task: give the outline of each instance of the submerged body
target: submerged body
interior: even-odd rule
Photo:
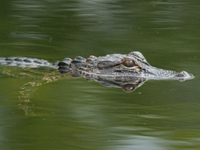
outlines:
[[[65,74],[70,72],[73,77],[78,77],[88,75],[96,76],[101,77],[116,78],[135,77],[140,78],[160,80],[161,79],[168,79],[181,80],[192,79],[193,75],[188,73],[185,71],[178,73],[174,71],[161,69],[152,66],[148,63],[143,55],[140,52],[134,51],[128,54],[115,54],[103,56],[98,57],[92,56],[86,59],[78,55],[75,59],[66,58],[60,62],[49,63],[48,61],[35,58],[17,57],[10,57],[6,58],[2,57],[0,59],[1,64],[5,64],[10,66],[31,67],[39,67],[44,66],[53,68],[58,69],[61,73]]]

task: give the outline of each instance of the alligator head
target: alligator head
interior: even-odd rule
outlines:
[[[86,59],[82,57],[79,56],[72,60],[68,58],[64,59],[63,61],[58,64],[60,72],[62,73],[66,73],[70,72],[72,76],[77,77],[88,75],[92,74],[93,76],[110,77],[114,78],[119,77],[123,78],[124,77],[135,77],[140,78],[160,80],[161,79],[170,79],[183,81],[187,79],[192,79],[193,75],[188,73],[185,71],[179,72],[179,73],[174,71],[161,69],[151,66],[140,52],[134,51],[128,54],[115,54],[98,57],[92,56]]]

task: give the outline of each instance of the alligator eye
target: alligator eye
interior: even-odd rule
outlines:
[[[136,66],[135,62],[132,60],[127,60],[123,62],[123,65],[127,67],[131,67]]]

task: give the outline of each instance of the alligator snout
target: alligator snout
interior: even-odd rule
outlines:
[[[189,74],[189,73],[185,71],[181,71],[181,72],[176,74],[175,77],[180,81],[185,81],[187,79],[193,79],[194,78],[193,74]]]

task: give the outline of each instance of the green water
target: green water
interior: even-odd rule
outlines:
[[[148,81],[134,92],[128,93],[119,88],[105,87],[96,82],[89,82],[83,78],[73,78],[68,75],[61,75],[53,69],[43,68],[26,69],[15,67],[0,66],[0,150],[7,150],[58,150],[80,150],[84,149],[107,150],[139,150],[143,149],[154,150],[183,150],[200,149],[200,82],[199,77],[200,71],[199,67],[200,61],[200,28],[200,1],[176,0],[135,1],[127,0],[123,1],[117,0],[71,0],[67,1],[23,0],[0,0],[0,57],[17,56],[35,57],[53,61],[61,60],[66,57],[73,58],[77,56],[89,57],[90,55],[101,56],[108,54],[119,53],[126,54],[132,51],[140,51],[151,65],[160,68],[180,71],[184,70],[193,74],[196,78],[184,82],[174,81]]]

